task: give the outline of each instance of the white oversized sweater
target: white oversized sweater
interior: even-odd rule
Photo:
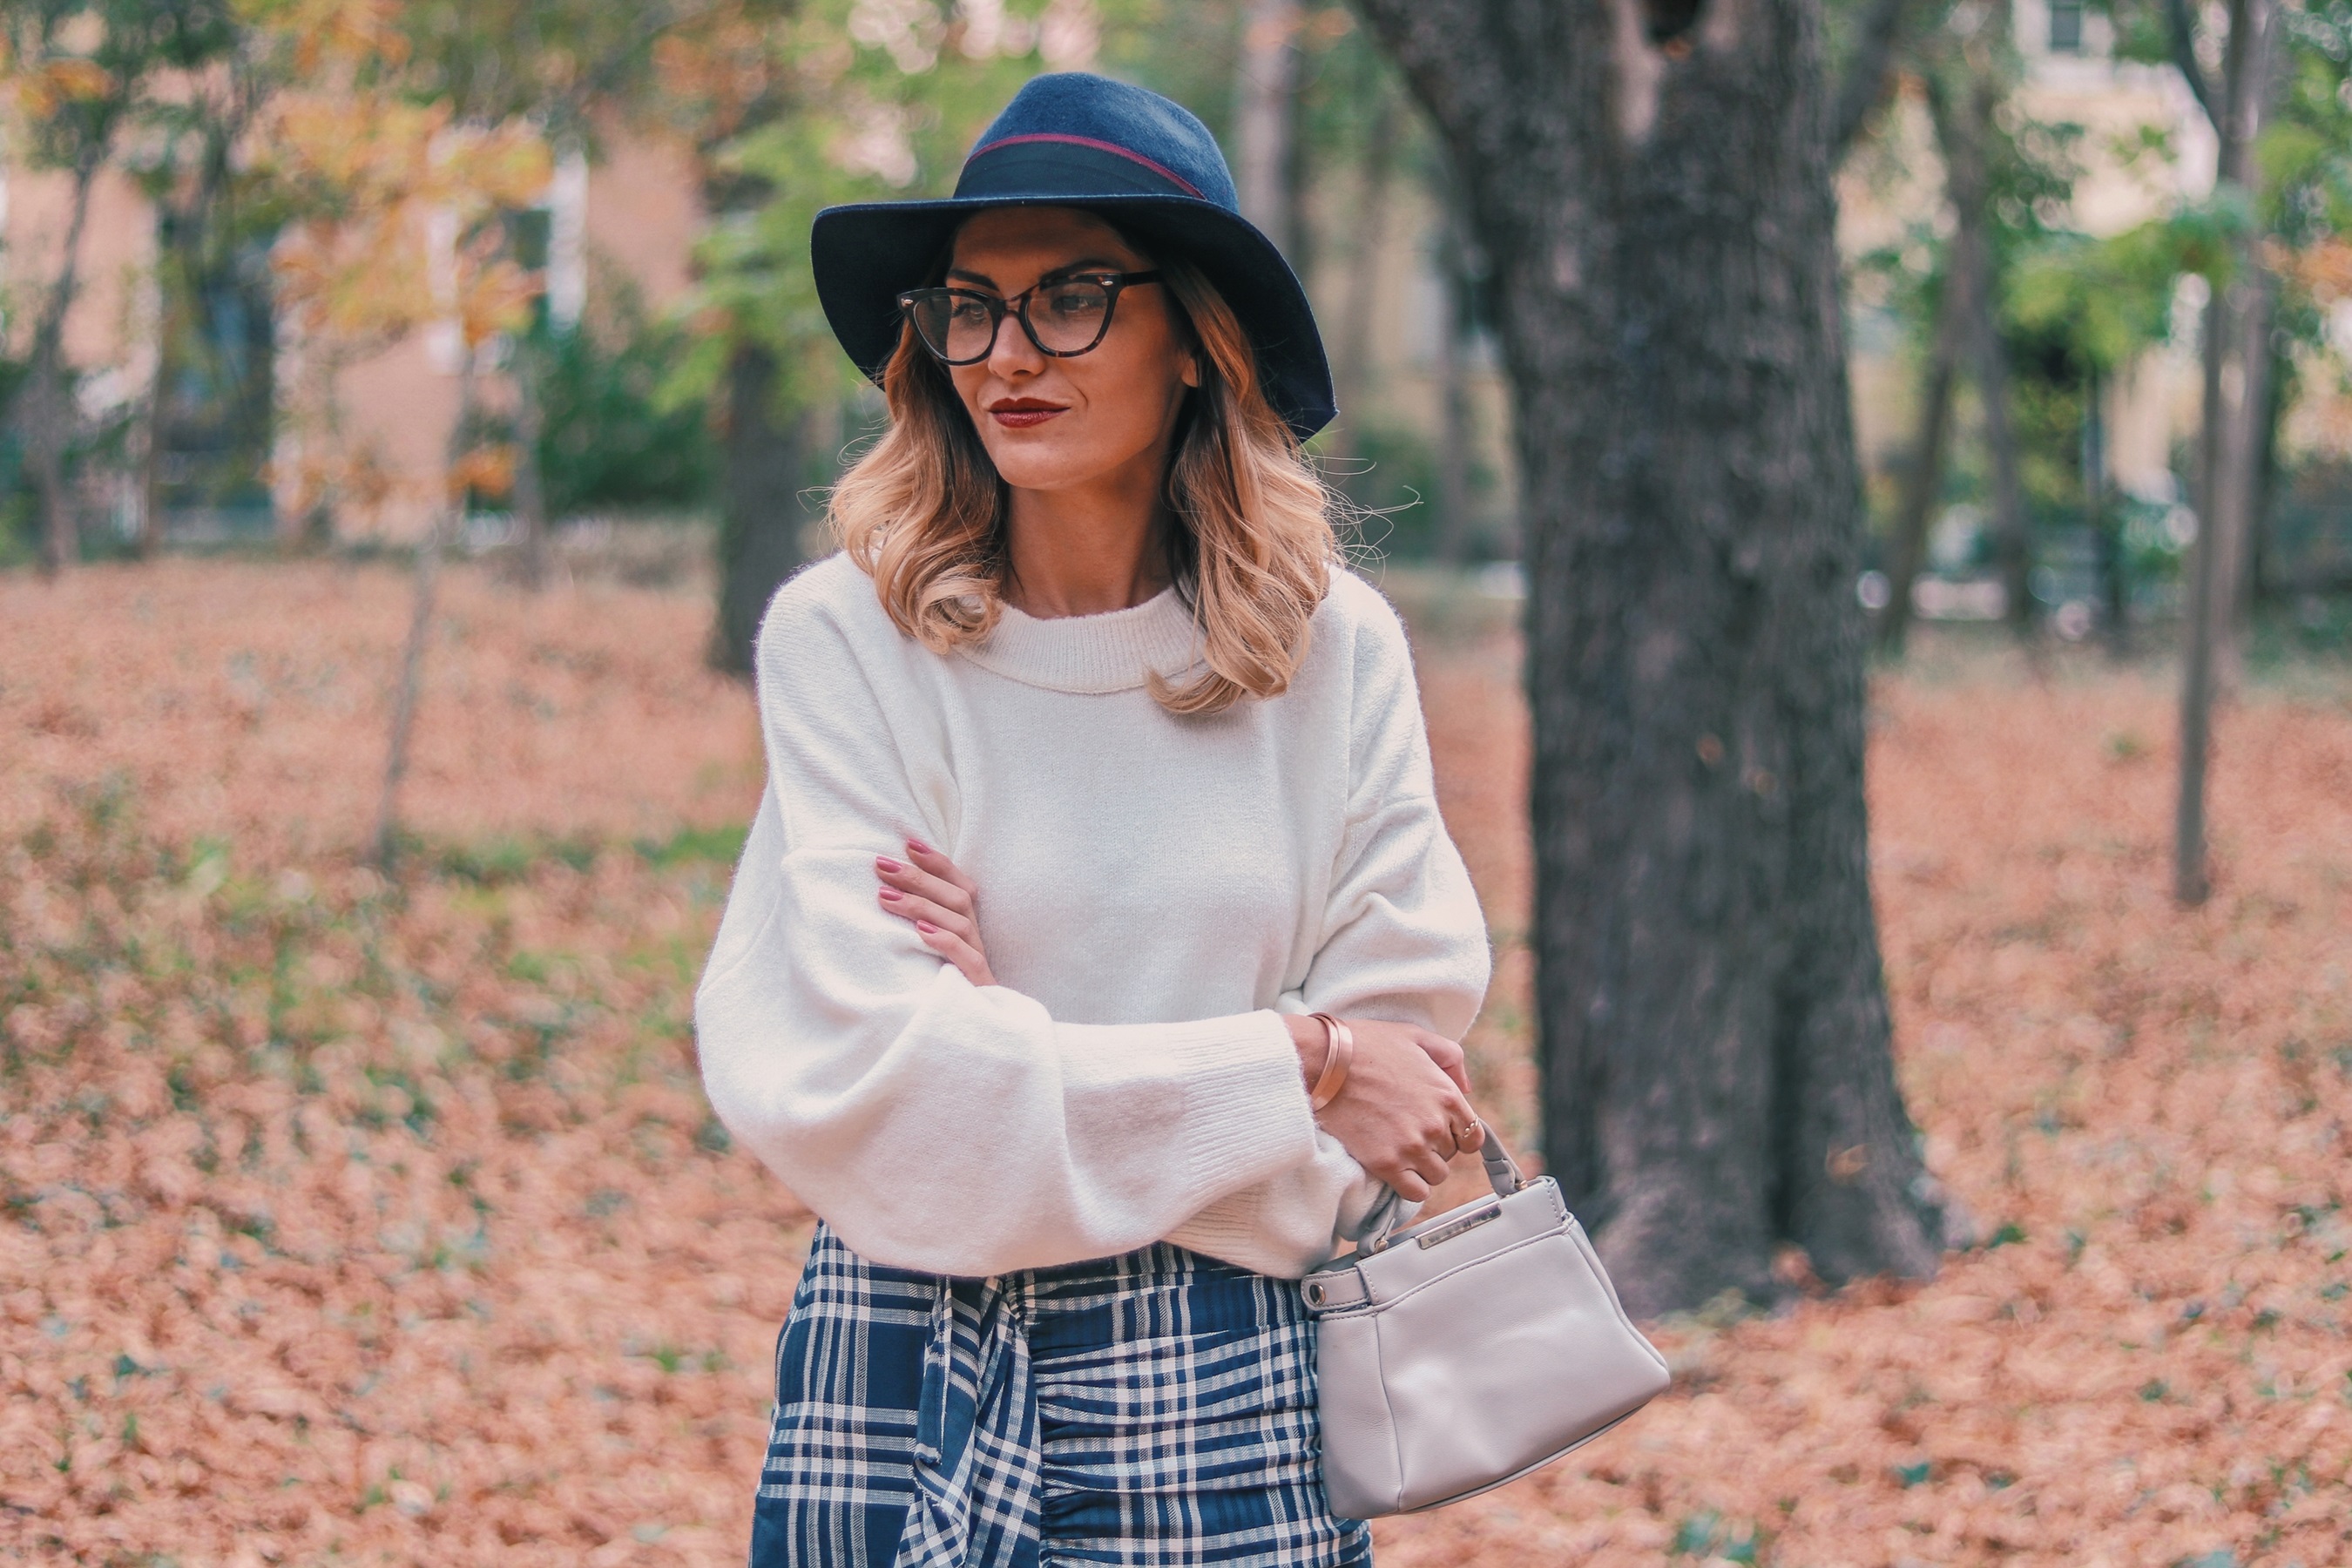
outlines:
[[[769,776],[696,1001],[704,1082],[722,1121],[858,1253],[883,1266],[979,1277],[1114,1255],[1162,1238],[1263,1273],[1294,1278],[1328,1258],[1364,1218],[1380,1188],[1312,1119],[1294,1045],[1276,1014],[1317,1011],[1415,1022],[1458,1039],[1480,1005],[1490,962],[1481,910],[1434,802],[1430,758],[1405,635],[1387,601],[1353,574],[1336,570],[1290,689],[1206,719],[1171,716],[1146,690],[1147,674],[1193,668],[1199,646],[1188,606],[1172,588],[1135,607],[1084,617],[1034,618],[1009,607],[986,642],[941,657],[898,631],[858,566],[835,554],[781,588],[759,633],[756,675]],[[874,859],[913,836],[938,847],[977,881],[980,928],[998,984],[976,988],[877,901]]]

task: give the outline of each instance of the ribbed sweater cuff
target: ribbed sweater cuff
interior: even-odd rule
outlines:
[[[1264,1010],[1216,1022],[1226,1026],[1185,1042],[1190,1168],[1198,1191],[1219,1196],[1315,1156],[1314,1125],[1295,1045],[1278,1013]]]

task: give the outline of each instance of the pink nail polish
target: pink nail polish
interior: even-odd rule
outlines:
[[[901,901],[904,895],[898,889],[885,886],[880,890],[880,896],[883,900],[891,902]]]
[[[888,857],[877,856],[875,862],[880,870],[889,873],[897,873],[908,868],[900,862]]]
[[[918,931],[925,934],[936,934],[940,928],[926,920],[918,920],[916,923]]]
[[[936,850],[920,839],[910,837],[905,841],[908,848],[917,854],[937,854]]]

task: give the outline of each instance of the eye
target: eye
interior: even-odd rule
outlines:
[[[1073,280],[1055,286],[1047,295],[1047,308],[1057,317],[1064,320],[1081,320],[1099,315],[1107,300],[1108,293],[1099,283],[1083,280]]]
[[[962,295],[950,296],[950,320],[953,324],[963,326],[983,326],[988,323],[991,314],[987,302],[976,297]]]

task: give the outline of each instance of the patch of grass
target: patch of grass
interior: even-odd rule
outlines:
[[[486,839],[439,845],[429,851],[429,862],[436,875],[486,888],[504,887],[528,879],[543,862],[551,861],[581,873],[593,866],[600,849],[593,840],[578,837],[557,837],[497,836]]]
[[[666,840],[641,837],[635,842],[635,852],[649,864],[663,868],[699,862],[732,865],[739,860],[748,836],[747,826],[720,826],[705,827],[682,827]]]

